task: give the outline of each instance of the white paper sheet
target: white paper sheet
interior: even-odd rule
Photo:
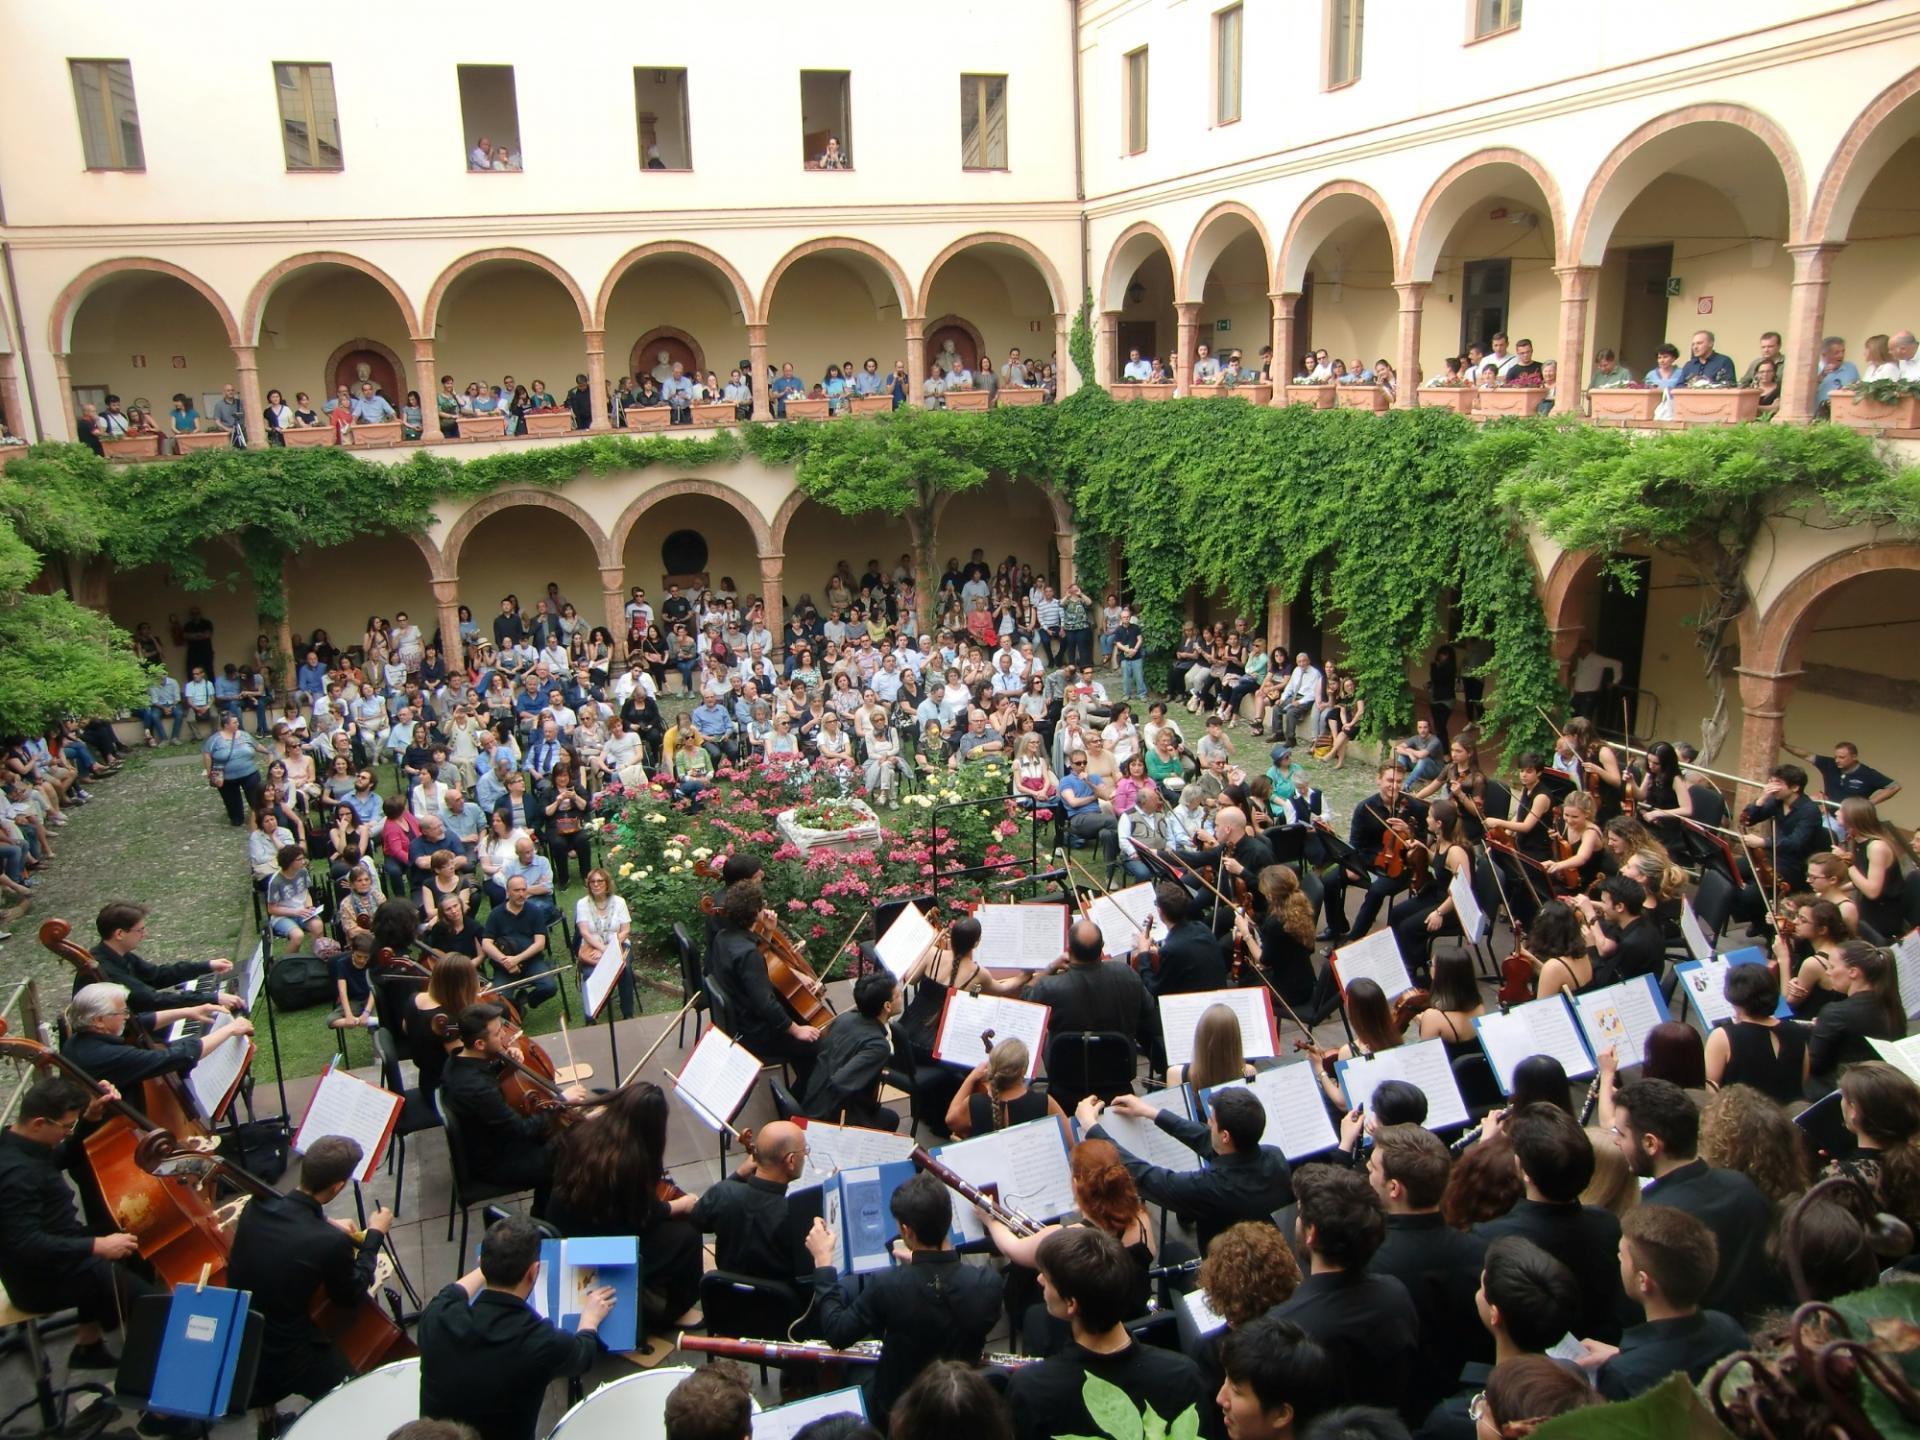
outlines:
[[[1639,976],[1632,980],[1574,997],[1572,1002],[1590,1051],[1596,1058],[1605,1047],[1613,1045],[1620,1068],[1643,1063],[1646,1036],[1655,1025],[1671,1018],[1652,976]]]
[[[202,1115],[211,1125],[223,1116],[223,1105],[234,1092],[236,1085],[255,1053],[255,1042],[249,1037],[242,1036],[229,1039],[199,1061],[187,1077],[187,1085]],[[211,1029],[225,1021],[211,1022]]]
[[[937,933],[918,906],[910,904],[902,909],[876,945],[876,952],[881,962],[896,979],[904,981],[910,971],[933,943]]]
[[[842,1414],[858,1415],[863,1421],[867,1415],[864,1392],[856,1386],[825,1393],[756,1413],[752,1417],[752,1440],[790,1440],[812,1421]]]
[[[1179,1300],[1199,1335],[1209,1335],[1225,1328],[1227,1322],[1211,1306],[1205,1292],[1197,1288],[1179,1295]]]
[[[975,996],[963,990],[949,989],[934,1049],[935,1060],[970,1070],[986,1059],[991,1047],[983,1043],[983,1034],[992,1031],[992,1045],[1014,1037],[1025,1042],[1029,1053],[1027,1079],[1033,1079],[1043,1056],[1046,1028],[1051,1012],[1048,1005],[988,995]]]
[[[1399,1079],[1420,1089],[1428,1101],[1427,1129],[1436,1131],[1468,1125],[1471,1119],[1452,1072],[1444,1041],[1437,1038],[1378,1052],[1374,1056],[1342,1062],[1339,1067],[1341,1082],[1351,1108],[1370,1103],[1374,1089],[1384,1080]]]
[[[996,1186],[1002,1204],[1042,1221],[1055,1219],[1075,1209],[1065,1131],[1057,1118],[1049,1117],[939,1148],[934,1155],[975,1186]],[[972,1207],[959,1202],[953,1209],[963,1235],[970,1240],[985,1239],[985,1231]]]
[[[1262,1143],[1277,1146],[1290,1162],[1334,1148],[1338,1143],[1338,1134],[1329,1115],[1325,1094],[1315,1077],[1313,1062],[1288,1063],[1258,1073],[1249,1087],[1261,1100],[1268,1120]]]
[[[1548,1055],[1558,1060],[1570,1079],[1591,1075],[1595,1068],[1564,992],[1542,1001],[1527,1002],[1504,1012],[1475,1017],[1475,1029],[1503,1094],[1511,1094],[1513,1073],[1519,1064],[1533,1055]]]
[[[974,917],[981,925],[982,936],[973,956],[977,964],[989,970],[1015,969],[1035,971],[1048,969],[1066,950],[1068,907],[1057,904],[1022,905],[1010,904],[983,904],[974,909]]]
[[[1920,928],[1901,937],[1893,947],[1897,982],[1907,1016],[1910,1020],[1920,1016]]]
[[[1449,893],[1468,945],[1476,945],[1485,940],[1489,929],[1488,921],[1472,889],[1470,871],[1463,870],[1453,876],[1449,884]]]
[[[1871,1037],[1868,1042],[1881,1059],[1901,1070],[1917,1083],[1920,1083],[1920,1036],[1914,1036],[1898,1041],[1886,1041]]]
[[[1152,1120],[1120,1115],[1109,1108],[1100,1115],[1099,1126],[1113,1142],[1129,1154],[1157,1166],[1180,1173],[1193,1173],[1203,1168],[1203,1157],[1164,1131]],[[1191,1119],[1189,1092],[1183,1085],[1155,1091],[1140,1097],[1157,1111],[1167,1111]]]
[[[257,943],[249,957],[238,966],[239,976],[234,992],[241,996],[250,1015],[255,1010],[264,981],[266,968],[263,958],[263,946]]]
[[[916,1143],[912,1136],[807,1119],[803,1127],[809,1147],[802,1178],[821,1180],[837,1172],[909,1159]]]
[[[680,1073],[675,1078],[676,1092],[701,1121],[717,1132],[727,1129],[760,1074],[761,1060],[716,1027],[708,1029]]]
[[[1191,1062],[1195,1033],[1201,1017],[1212,1005],[1221,1004],[1234,1011],[1239,1020],[1242,1052],[1246,1059],[1270,1058],[1276,1053],[1277,1035],[1270,991],[1261,985],[1212,991],[1192,992],[1160,996],[1158,1002],[1169,1067]]]
[[[1694,961],[1706,962],[1714,959],[1714,948],[1712,940],[1707,935],[1688,898],[1682,897],[1680,917],[1680,928],[1687,948]]]
[[[1401,954],[1396,936],[1390,926],[1383,926],[1362,937],[1352,940],[1338,948],[1333,955],[1342,992],[1358,978],[1371,978],[1380,985],[1390,1003],[1414,987]]]
[[[1088,905],[1088,916],[1102,931],[1104,953],[1110,956],[1130,954],[1141,942],[1143,930],[1148,944],[1164,938],[1167,932],[1165,924],[1157,912],[1152,882],[1142,882],[1095,899]]]
[[[363,1153],[362,1163],[354,1178],[362,1182],[371,1181],[382,1158],[395,1119],[405,1099],[358,1078],[336,1067],[329,1067],[316,1088],[292,1144],[294,1151],[304,1154],[313,1142],[330,1135],[338,1135],[359,1142]]]
[[[612,994],[619,976],[627,967],[627,955],[622,953],[605,953],[597,963],[585,971],[585,979],[581,988],[583,1007],[590,1018],[597,1018]]]

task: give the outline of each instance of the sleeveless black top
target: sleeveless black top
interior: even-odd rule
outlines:
[[[1801,1026],[1783,1023],[1771,1027],[1737,1020],[1720,1022],[1730,1041],[1730,1059],[1721,1080],[1722,1087],[1734,1084],[1750,1085],[1782,1105],[1802,1099],[1804,1063],[1807,1043],[1806,1032]],[[1779,1049],[1776,1055],[1773,1044],[1777,1038]]]

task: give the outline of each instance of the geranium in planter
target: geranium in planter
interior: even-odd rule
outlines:
[[[1836,390],[1830,395],[1829,410],[1833,422],[1860,428],[1920,429],[1920,384],[1912,381],[1883,379],[1860,382],[1849,388]]]

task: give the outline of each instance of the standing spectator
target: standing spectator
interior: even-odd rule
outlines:
[[[566,405],[573,417],[573,428],[577,431],[590,429],[593,422],[595,404],[594,397],[585,374],[577,374],[574,386],[567,392]]]
[[[247,805],[258,805],[264,787],[259,766],[259,751],[254,740],[242,731],[237,710],[220,715],[218,730],[203,744],[203,770],[211,786],[218,789],[231,825],[237,829],[245,823]]]
[[[1577,642],[1571,678],[1572,714],[1592,719],[1600,712],[1606,688],[1620,683],[1624,671],[1620,661],[1598,654],[1592,640],[1583,637]]]
[[[1778,331],[1766,331],[1759,338],[1759,353],[1741,378],[1741,386],[1750,388],[1758,384],[1760,367],[1764,364],[1772,363],[1777,378],[1782,361],[1781,353],[1782,337]]]

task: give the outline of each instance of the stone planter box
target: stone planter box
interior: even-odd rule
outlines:
[[[526,435],[541,437],[571,434],[573,430],[573,415],[569,409],[561,408],[528,410],[522,418]]]
[[[671,407],[662,404],[650,406],[628,408],[624,413],[624,426],[629,431],[655,431],[669,429],[671,422]]]
[[[1334,408],[1337,402],[1336,392],[1339,387],[1329,384],[1296,384],[1290,383],[1284,386],[1284,398],[1287,405],[1301,404],[1316,409]]]
[[[505,438],[506,416],[496,413],[479,416],[462,416],[458,422],[459,437],[463,440],[493,440]]]
[[[862,800],[850,798],[836,803],[857,812],[862,816],[861,823],[848,828],[828,831],[815,830],[799,824],[794,818],[797,808],[781,812],[776,818],[776,827],[783,837],[805,853],[818,849],[837,851],[867,850],[877,846],[883,835],[875,812]]]
[[[104,458],[111,461],[142,461],[156,459],[160,453],[161,435],[155,434],[131,435],[101,439]]]
[[[1018,406],[1041,405],[1045,400],[1045,389],[1036,386],[1023,388],[1003,387],[998,393],[998,405],[1003,406]]]
[[[1117,401],[1157,401],[1168,400],[1174,397],[1176,387],[1172,384],[1118,383],[1111,387],[1111,393]]]
[[[177,453],[184,455],[197,452],[231,447],[231,436],[223,430],[184,433],[173,437]]]
[[[1881,404],[1856,395],[1851,391],[1842,389],[1832,392],[1829,403],[1831,419],[1836,423],[1858,428],[1887,429],[1920,429],[1920,396],[1907,396],[1896,399],[1890,404]]]
[[[889,413],[893,407],[891,391],[875,394],[853,396],[850,401],[850,412],[856,416]]]
[[[329,422],[317,426],[288,428],[282,432],[287,446],[293,448],[304,448],[335,445],[337,441],[335,429]]]
[[[1527,386],[1477,390],[1474,413],[1481,416],[1521,416],[1532,415],[1540,401],[1546,397],[1545,387]]]
[[[823,421],[830,418],[829,402],[825,397],[807,398],[794,397],[787,400],[785,406],[785,417],[789,420],[808,420]]]
[[[732,402],[693,402],[690,412],[692,425],[696,427],[718,428],[742,423],[737,418],[735,406]]]
[[[403,425],[400,421],[355,424],[351,430],[351,442],[354,448],[383,448],[397,445],[401,442]]]
[[[1674,418],[1682,422],[1735,424],[1753,420],[1757,417],[1760,392],[1757,388],[1692,388],[1681,386],[1672,391]]]
[[[1364,385],[1335,386],[1337,407],[1358,409],[1378,413],[1391,409],[1392,397],[1382,386]]]
[[[25,444],[15,445],[0,445],[0,469],[3,469],[6,463],[17,458],[22,458],[27,455],[29,447]]]
[[[947,409],[955,411],[983,411],[990,408],[991,394],[987,390],[974,390],[948,391],[945,396]]]
[[[1589,390],[1590,416],[1592,420],[1642,424],[1651,422],[1662,400],[1663,392],[1657,388],[1605,388]]]
[[[1434,386],[1421,388],[1418,393],[1419,406],[1451,409],[1457,413],[1470,415],[1475,413],[1478,391],[1469,386]]]

